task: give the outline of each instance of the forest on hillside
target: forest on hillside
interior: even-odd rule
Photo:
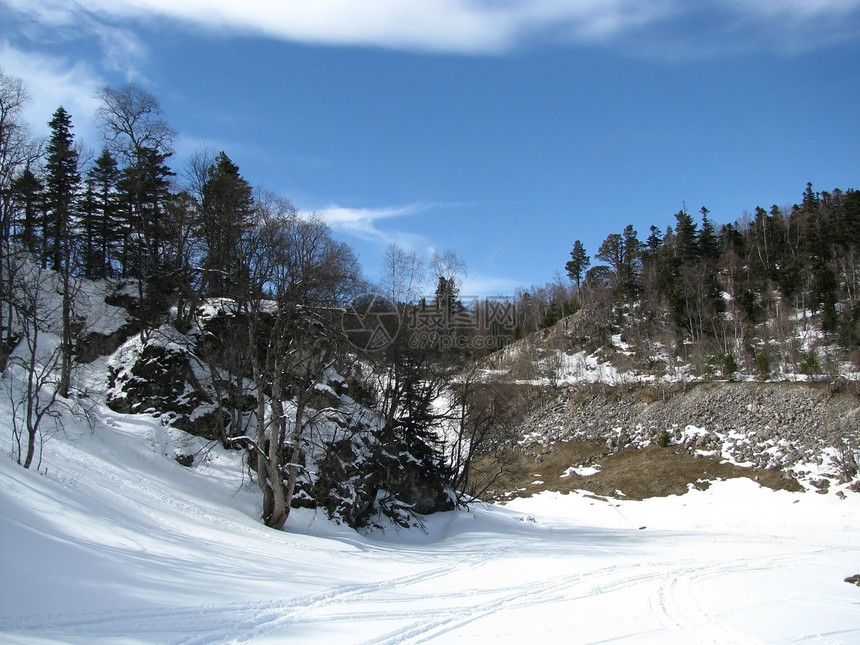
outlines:
[[[685,210],[679,211],[665,230],[652,225],[644,242],[632,226],[608,235],[594,253],[595,265],[578,239],[564,268],[573,286],[552,299],[540,326],[547,326],[584,305],[602,305],[612,311],[613,324],[624,330],[628,343],[643,350],[659,342],[703,373],[715,367],[729,376],[740,369],[767,379],[777,365],[794,365],[796,373],[819,374],[822,360],[860,362],[860,193],[852,189],[816,193],[808,183],[798,203],[788,208],[773,206],[768,210],[758,207],[738,220],[717,229],[702,206],[699,223]]]

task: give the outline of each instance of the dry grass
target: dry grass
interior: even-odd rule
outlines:
[[[496,456],[483,458],[475,467],[473,478],[487,481],[492,474],[497,477],[483,498],[489,501],[498,501],[519,497],[526,497],[542,491],[570,492],[576,490],[586,490],[596,495],[620,497],[639,500],[651,497],[685,494],[691,485],[700,489],[706,489],[712,481],[744,476],[775,490],[803,490],[797,481],[782,471],[749,469],[722,462],[719,458],[694,456],[681,446],[660,447],[652,444],[642,449],[630,447],[612,455],[601,441],[576,441],[566,443],[558,443],[531,453],[508,450]],[[572,475],[561,477],[572,466],[599,466],[599,472],[589,476]],[[505,465],[503,472],[499,474],[499,462]]]

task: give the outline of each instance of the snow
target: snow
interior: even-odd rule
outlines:
[[[321,512],[294,509],[283,532],[266,529],[259,520],[259,494],[242,466],[241,455],[164,426],[148,416],[118,415],[95,403],[92,424],[68,418],[63,432],[47,439],[39,469],[25,470],[9,459],[11,431],[0,425],[0,543],[3,547],[0,569],[0,641],[7,643],[471,643],[480,642],[791,643],[801,641],[848,643],[860,641],[860,590],[843,579],[860,571],[860,495],[773,492],[743,478],[714,483],[708,490],[643,501],[600,499],[583,491],[567,494],[546,493],[501,507],[476,504],[469,509],[425,517],[425,532],[390,529],[364,535],[329,522]],[[195,466],[186,469],[174,460],[176,454],[195,454]],[[0,401],[0,418],[8,418],[7,404]]]
[[[561,478],[567,478],[574,474],[583,477],[591,476],[600,472],[600,465],[580,465],[578,466],[572,466],[568,468],[562,473]]]

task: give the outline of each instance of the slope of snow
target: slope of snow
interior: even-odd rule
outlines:
[[[95,404],[91,426],[69,418],[64,433],[46,441],[40,469],[25,471],[11,460],[7,404],[0,401],[0,580],[0,643],[472,643],[479,642],[792,643],[797,642],[850,643],[860,641],[860,590],[843,579],[860,571],[860,497],[772,492],[744,479],[719,482],[706,491],[640,502],[597,499],[584,493],[543,495],[499,507],[483,506],[426,517],[426,533],[394,530],[363,536],[307,510],[292,511],[285,532],[270,531],[259,522],[259,493],[242,468],[241,456],[170,429],[145,416],[121,416]],[[194,468],[184,468],[173,459],[176,454],[196,454]]]

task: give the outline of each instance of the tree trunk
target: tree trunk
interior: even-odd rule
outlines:
[[[303,430],[303,420],[305,405],[304,398],[300,392],[298,399],[292,436],[291,438],[292,444],[289,461],[287,465],[288,471],[288,476],[285,494],[285,509],[287,518],[290,512],[292,501],[295,491],[295,487],[299,470],[298,461],[301,455],[301,445]]]
[[[286,521],[289,511],[284,488],[281,466],[286,419],[284,413],[282,396],[283,394],[281,370],[282,366],[280,360],[276,360],[272,374],[270,409],[270,418],[267,425],[269,430],[268,435],[269,444],[266,462],[266,475],[268,479],[272,497],[272,506],[271,511],[265,519],[266,526],[281,530]]]

